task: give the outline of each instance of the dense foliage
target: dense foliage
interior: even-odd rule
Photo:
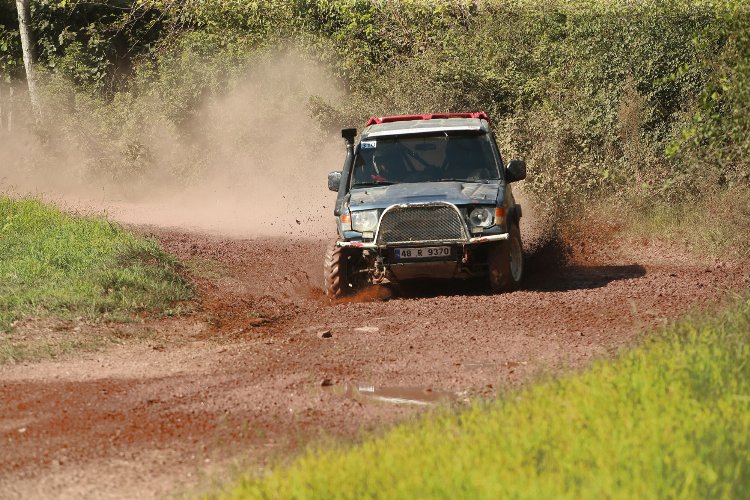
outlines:
[[[326,128],[360,124],[367,115],[485,108],[494,118],[507,152],[530,161],[529,188],[557,208],[594,196],[617,194],[630,202],[645,203],[654,200],[696,199],[698,194],[749,184],[750,150],[745,138],[750,130],[750,10],[744,0],[586,1],[559,0],[429,1],[303,0],[242,2],[219,0],[181,2],[150,0],[86,3],[67,0],[32,1],[41,66],[48,68],[51,82],[62,75],[89,98],[64,98],[65,113],[91,115],[93,106],[106,116],[107,133],[117,137],[122,147],[107,163],[127,169],[135,155],[140,163],[150,155],[132,134],[136,122],[158,117],[184,135],[202,102],[229,89],[257,52],[272,47],[291,47],[326,65],[347,87],[350,97],[343,103],[312,99],[309,108]],[[0,2],[0,70],[19,79],[20,56],[12,1]],[[137,107],[149,107],[142,117],[122,116]],[[138,173],[148,172],[148,165],[139,165]]]

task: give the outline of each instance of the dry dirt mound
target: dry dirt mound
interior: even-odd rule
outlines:
[[[746,287],[746,269],[718,262],[696,261],[677,249],[654,243],[627,244],[586,253],[562,266],[554,248],[543,247],[529,257],[529,274],[524,290],[492,296],[476,285],[430,285],[384,301],[362,301],[330,305],[320,295],[324,241],[231,240],[190,233],[157,231],[164,247],[186,262],[202,298],[188,317],[147,321],[144,326],[160,331],[159,339],[64,360],[0,368],[0,497],[156,497],[182,487],[192,487],[216,465],[244,458],[259,466],[277,453],[295,449],[319,435],[350,436],[402,419],[438,399],[460,405],[473,398],[492,395],[498,388],[527,381],[536,373],[583,366],[595,357],[608,356],[634,341],[642,330],[722,298],[728,289]]]

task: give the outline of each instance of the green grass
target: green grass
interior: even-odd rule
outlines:
[[[696,254],[725,256],[731,258],[747,259],[750,255],[750,188],[735,188],[697,202],[689,203],[657,203],[629,215],[620,209],[621,220],[626,220],[626,232],[648,238],[660,238],[687,243]]]
[[[0,342],[0,365],[47,359],[55,359],[68,354],[85,351],[89,352],[103,349],[114,344],[123,344],[135,341],[152,341],[159,338],[159,333],[150,328],[144,328],[140,325],[136,326],[119,323],[107,325],[97,324],[92,325],[84,331],[76,331],[71,325],[61,325],[62,327],[51,331],[42,329],[42,331],[34,329],[20,333],[16,331],[4,335]]]
[[[168,312],[174,302],[190,298],[192,294],[190,287],[178,274],[176,261],[161,250],[155,242],[139,237],[104,219],[95,217],[74,217],[33,199],[16,200],[0,196],[0,331],[8,332],[16,319],[30,316],[70,318],[80,316],[88,319],[106,317],[111,318],[138,311]]]
[[[435,498],[740,498],[750,490],[750,300],[740,303],[734,310],[710,321],[684,322],[673,326],[613,362],[600,361],[585,372],[546,382],[458,413],[445,410],[428,416],[417,423],[400,425],[382,437],[369,437],[360,445],[310,450],[287,467],[279,467],[260,480],[249,475],[217,496],[224,498]]]

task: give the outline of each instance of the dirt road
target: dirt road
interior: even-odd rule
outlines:
[[[156,235],[166,248],[185,262],[201,296],[192,314],[176,318],[144,318],[142,323],[121,326],[126,331],[142,328],[146,340],[133,341],[98,352],[74,355],[62,360],[0,367],[0,498],[49,497],[144,498],[208,486],[213,477],[229,477],[234,463],[259,468],[321,436],[350,437],[410,417],[438,399],[457,406],[546,372],[583,367],[594,358],[608,357],[637,340],[639,332],[695,308],[710,306],[732,289],[747,287],[747,269],[714,261],[698,261],[677,248],[651,242],[627,242],[576,257],[575,263],[557,267],[550,251],[530,255],[525,289],[505,295],[487,295],[479,287],[430,285],[387,300],[360,300],[331,306],[320,296],[321,266],[325,243],[309,239],[287,244],[279,240],[229,240],[205,235],[140,228]],[[78,324],[95,335],[97,325]]]

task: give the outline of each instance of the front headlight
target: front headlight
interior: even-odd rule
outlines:
[[[378,223],[378,214],[377,210],[363,210],[365,211],[351,212],[352,228],[354,231],[363,232],[374,232]]]
[[[492,226],[494,224],[494,220],[493,209],[486,207],[477,207],[470,212],[469,216],[469,220],[471,227],[480,227],[484,228]]]

